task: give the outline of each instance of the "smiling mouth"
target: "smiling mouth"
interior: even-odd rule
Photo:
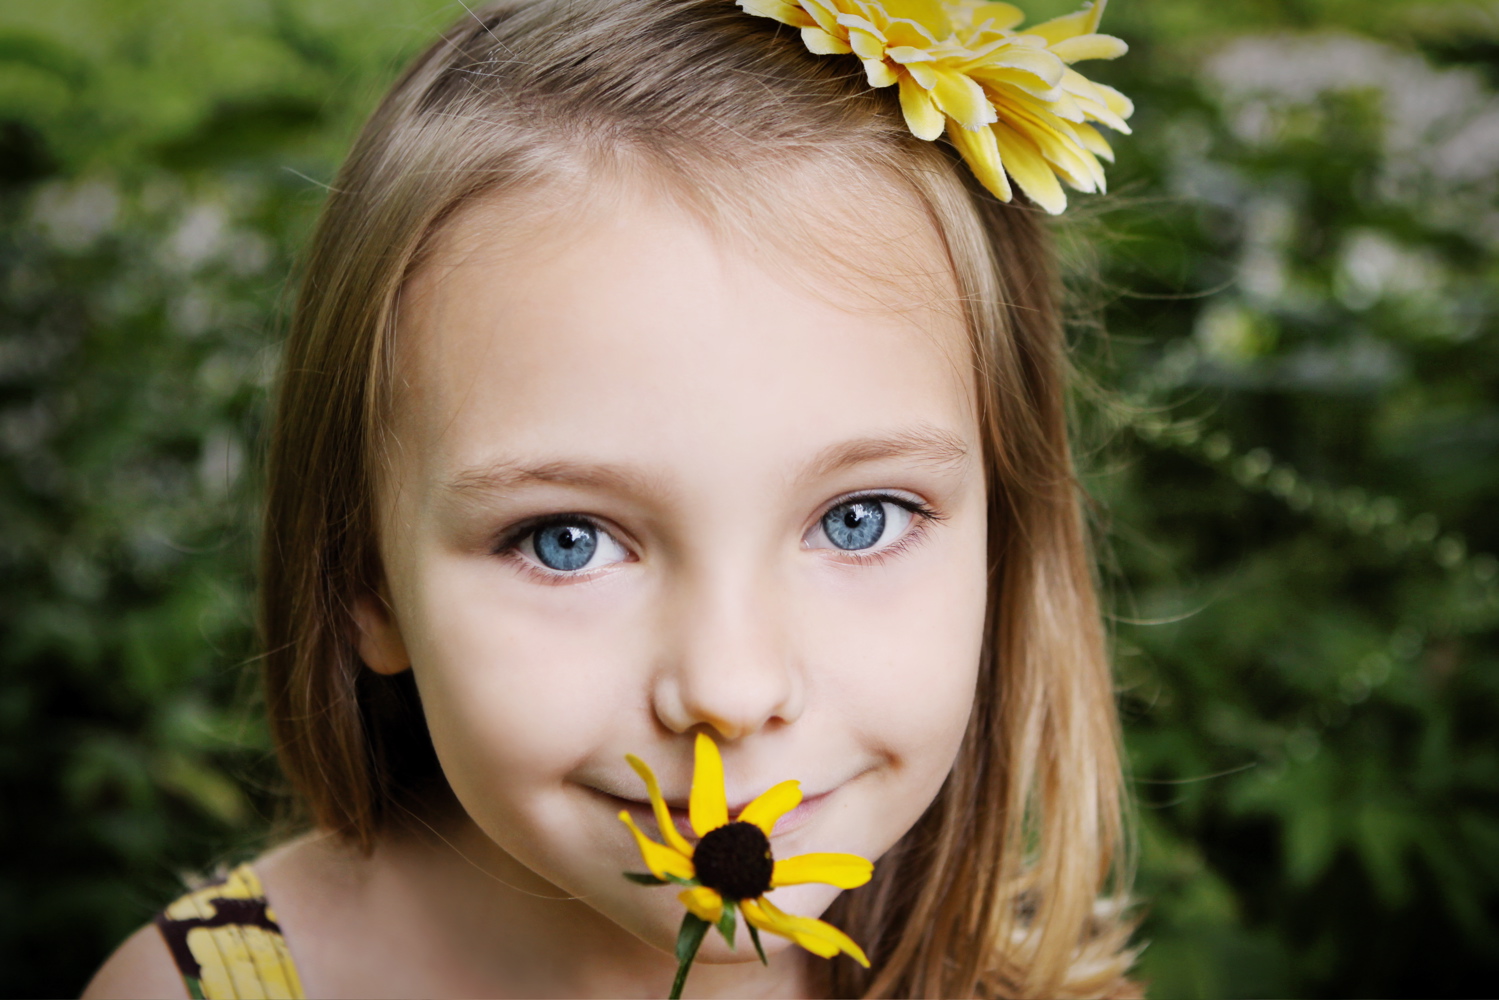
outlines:
[[[806,823],[822,804],[836,792],[836,788],[830,791],[807,797],[793,810],[782,817],[776,824],[773,836],[777,838],[789,834]],[[635,821],[644,829],[658,833],[653,810],[650,802],[623,797],[589,786],[590,790],[609,803],[614,811],[622,809],[628,810]],[[697,838],[691,826],[687,807],[668,798],[669,811],[673,822],[688,841],[695,842]],[[749,803],[745,802],[729,807],[728,812],[731,819],[739,815]]]

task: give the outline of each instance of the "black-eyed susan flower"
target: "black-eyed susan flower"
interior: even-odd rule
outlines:
[[[689,801],[689,822],[698,840],[694,846],[677,829],[653,772],[641,759],[629,754],[625,759],[643,780],[665,845],[644,834],[626,810],[618,814],[634,836],[650,875],[627,873],[627,877],[646,884],[676,883],[684,888],[678,897],[687,910],[676,947],[680,966],[671,997],[679,996],[689,967],[709,927],[716,926],[732,948],[738,912],[742,914],[761,961],[766,960],[757,932],[762,930],[788,938],[810,952],[829,959],[844,952],[868,968],[869,961],[856,942],[825,921],[784,913],[764,896],[773,889],[796,884],[821,883],[844,889],[859,887],[870,880],[873,864],[860,856],[838,853],[813,853],[780,860],[773,858],[770,840],[776,821],[799,805],[803,797],[797,780],[782,781],[757,797],[731,821],[728,812],[722,759],[714,741],[701,733],[696,739],[694,771]]]
[[[1097,123],[1126,134],[1133,104],[1117,90],[1088,79],[1071,67],[1079,61],[1116,58],[1128,50],[1123,40],[1097,32],[1107,0],[1088,3],[1078,12],[1022,29],[1025,14],[1014,4],[981,0],[736,0],[746,12],[799,28],[805,46],[815,54],[852,54],[861,60],[871,87],[897,86],[901,110],[913,135],[933,141],[945,133],[982,184],[1001,201],[1012,200],[1011,180],[1048,213],[1059,214],[1068,203],[1061,183],[1088,193],[1106,189],[1101,160],[1113,161],[1112,151]]]

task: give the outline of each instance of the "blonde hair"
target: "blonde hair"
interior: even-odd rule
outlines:
[[[981,190],[946,144],[914,140],[901,120],[892,89],[871,91],[854,61],[814,56],[776,22],[744,15],[728,0],[537,0],[479,9],[418,57],[370,119],[335,184],[312,245],[283,364],[269,457],[260,595],[270,720],[285,774],[315,822],[366,848],[425,788],[442,785],[409,672],[389,679],[363,668],[351,637],[351,602],[378,587],[376,486],[390,396],[396,299],[444,220],[477,195],[540,189],[626,152],[699,192],[733,190],[714,181],[803,163],[836,162],[890,178],[916,195],[944,240],[965,305],[977,369],[990,510],[990,611],[976,702],[958,758],[935,803],[879,865],[871,885],[838,898],[830,917],[867,947],[874,966],[834,963],[835,996],[1131,996],[1127,921],[1111,901],[1123,898],[1121,765],[1113,690],[1066,427],[1068,369],[1047,232],[1033,208],[1001,204]]]

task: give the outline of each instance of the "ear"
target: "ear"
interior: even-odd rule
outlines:
[[[411,666],[404,642],[384,593],[367,593],[355,600],[353,611],[357,646],[360,657],[369,668],[382,675],[395,675],[407,670]]]

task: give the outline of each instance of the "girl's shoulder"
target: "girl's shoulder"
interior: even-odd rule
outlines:
[[[304,972],[293,955],[323,952],[326,937],[337,934],[338,911],[354,910],[360,858],[318,837],[307,835],[203,883],[169,904],[149,923],[129,937],[104,964],[83,993],[84,998],[129,997],[238,997],[295,998],[305,996]],[[283,922],[283,906],[293,917],[289,930]]]
[[[98,973],[85,992],[85,997],[120,996],[165,996],[207,998],[298,998],[306,996],[281,929],[255,869],[247,864],[230,870],[179,897],[123,944]]]
[[[82,994],[83,1000],[112,1000],[116,998],[189,998],[190,994],[165,941],[153,923],[148,923],[126,939],[106,961],[89,983]]]

